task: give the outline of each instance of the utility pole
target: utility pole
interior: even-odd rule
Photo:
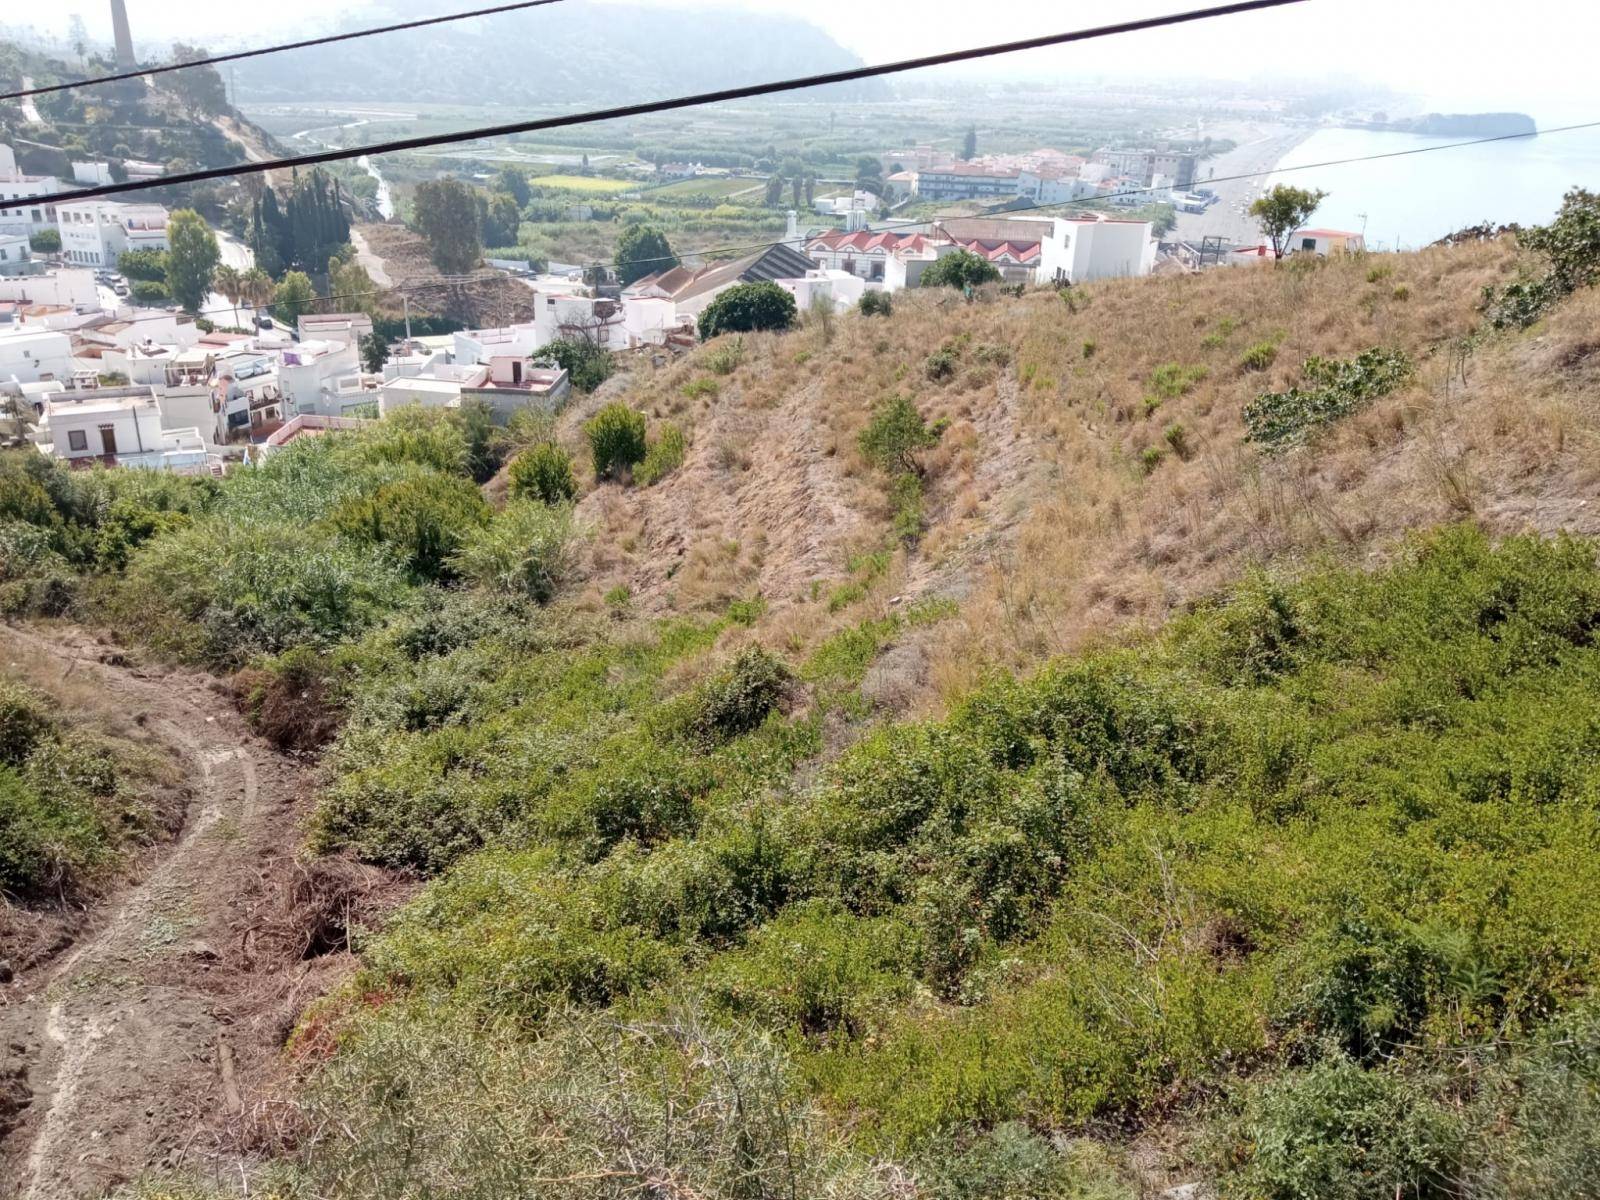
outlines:
[[[404,314],[406,340],[409,342],[411,338],[411,328],[409,314],[409,297],[407,293],[402,292],[402,298]]]

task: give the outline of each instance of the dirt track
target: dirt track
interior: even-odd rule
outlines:
[[[207,676],[136,669],[82,632],[0,628],[0,641],[15,654],[50,658],[63,673],[87,673],[115,701],[143,715],[144,728],[178,752],[187,768],[191,797],[180,834],[137,885],[109,899],[78,943],[0,990],[0,1195],[32,1200],[95,1196],[149,1168],[181,1167],[206,1171],[240,1155],[241,1137],[292,1017],[337,974],[347,953],[308,959],[284,931],[286,881],[293,877],[301,803],[308,793],[309,769],[252,739],[231,704]]]

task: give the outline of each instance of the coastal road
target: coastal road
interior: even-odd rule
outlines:
[[[1210,188],[1219,195],[1220,201],[1201,214],[1178,213],[1175,237],[1198,244],[1204,236],[1216,235],[1241,244],[1255,244],[1261,239],[1257,222],[1247,214],[1249,206],[1264,190],[1266,176],[1257,174],[1271,171],[1288,152],[1308,135],[1308,131],[1280,128],[1255,139],[1244,141],[1233,150],[1202,163],[1197,173],[1196,186]],[[1209,182],[1211,176],[1255,175],[1259,177],[1226,182]]]

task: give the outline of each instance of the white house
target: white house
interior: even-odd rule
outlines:
[[[1293,252],[1308,252],[1325,256],[1338,253],[1364,251],[1364,236],[1359,233],[1326,229],[1302,229],[1295,232],[1288,241],[1288,251]]]
[[[315,413],[328,416],[342,416],[349,409],[376,401],[378,397],[362,375],[357,348],[352,342],[312,340],[278,351],[277,378],[282,394],[293,414]]]
[[[377,389],[380,416],[413,404],[428,408],[455,408],[467,401],[485,402],[498,423],[505,424],[516,411],[532,406],[554,413],[571,393],[568,372],[558,367],[541,367],[525,356],[505,355],[492,357],[487,364],[451,364],[436,362],[427,375],[399,375],[385,380]]]
[[[1108,218],[1100,214],[1055,220],[1053,235],[1044,241],[1037,276],[1040,283],[1064,282],[1080,283],[1103,278],[1149,275],[1154,268],[1158,246],[1151,222]]]
[[[619,351],[628,348],[627,324],[622,300],[573,295],[544,294],[536,303],[533,341],[526,351],[520,351],[521,343],[507,344],[503,349],[494,346],[474,360],[483,363],[507,354],[530,353],[560,339],[588,341],[608,350]],[[458,341],[457,362],[465,361],[460,354]]]
[[[297,331],[302,339],[330,339],[353,343],[374,333],[374,325],[371,316],[364,313],[349,313],[301,314],[297,321]]]
[[[799,278],[776,280],[777,284],[795,297],[797,308],[802,312],[809,310],[814,303],[825,300],[836,309],[846,309],[858,304],[868,286],[867,282],[855,274],[840,270],[816,269]]]
[[[113,182],[109,161],[81,161],[73,160],[70,164],[72,169],[74,182],[87,186],[108,186]]]
[[[453,336],[453,362],[466,365],[487,363],[492,357],[508,355],[526,357],[558,335],[542,334],[536,323],[523,323],[503,327],[458,331]]]
[[[11,276],[38,273],[43,273],[44,265],[33,261],[28,236],[21,234],[0,233],[0,275]]]
[[[0,301],[26,302],[36,304],[52,304],[87,310],[100,308],[98,289],[91,270],[58,268],[41,275],[8,277],[0,275]]]
[[[53,380],[70,380],[72,373],[71,338],[62,331],[21,328],[0,333],[0,382],[26,383]]]
[[[62,241],[62,255],[65,262],[89,267],[114,268],[123,252],[137,250],[167,250],[167,210],[158,204],[127,204],[109,201],[90,200],[62,204],[57,207],[57,221]]]
[[[0,145],[0,200],[37,199],[39,204],[0,210],[0,234],[28,236],[56,226],[57,212],[49,198],[63,191],[60,181],[52,177],[26,175],[18,169],[13,151],[7,145]]]
[[[41,449],[69,462],[97,459],[109,466],[163,469],[192,473],[208,469],[207,449],[198,429],[172,430],[163,428],[159,404],[153,388],[147,386],[55,392],[44,401],[38,432]]]

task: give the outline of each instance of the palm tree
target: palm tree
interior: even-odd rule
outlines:
[[[270,302],[274,293],[275,285],[270,275],[258,266],[249,269],[241,278],[241,296],[252,308],[258,310]]]
[[[244,276],[238,269],[228,264],[219,264],[213,272],[212,286],[214,290],[228,300],[233,307],[236,327],[242,327],[239,315],[239,304],[244,295]]]

